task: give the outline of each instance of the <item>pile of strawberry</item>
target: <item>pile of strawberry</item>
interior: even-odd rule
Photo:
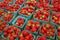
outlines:
[[[13,2],[13,0],[4,0],[4,3],[5,1],[8,5],[10,2]]]
[[[50,3],[50,0],[38,0],[40,4],[41,3],[48,4]]]
[[[0,0],[0,8],[7,8],[8,5],[9,7],[11,4],[12,2],[13,4],[13,0],[4,0],[2,3]]]
[[[2,20],[0,20],[0,33],[5,29],[3,28],[7,27],[7,23]]]
[[[21,27],[24,23],[26,21],[22,18],[18,18],[16,21],[16,25]]]
[[[52,14],[52,21],[55,23],[60,25],[60,13],[56,14],[58,13],[54,14]]]
[[[14,16],[15,15],[10,12],[8,12],[4,14],[2,18],[4,19],[2,20],[6,20],[4,21],[9,22],[13,19]]]
[[[34,40],[34,36],[30,33],[24,30],[23,30],[19,36],[18,35],[19,40]]]
[[[39,33],[43,33],[42,34],[47,36],[51,38],[52,36],[53,38],[55,34],[55,30],[53,25],[48,24],[44,24],[39,32]]]
[[[47,36],[41,36],[40,38],[40,36],[36,39],[39,40],[47,40],[46,37]]]
[[[40,27],[40,23],[37,21],[35,21],[29,20],[26,26],[26,30],[28,30],[32,32],[37,32]]]
[[[34,8],[30,7],[24,7],[20,10],[19,14],[24,14],[22,15],[30,16],[34,10]]]
[[[4,28],[4,36],[3,34],[4,38],[8,38],[10,40],[15,40],[16,38],[17,36],[18,38],[19,32],[20,32],[22,31],[14,26],[9,26],[8,28]]]
[[[9,40],[49,40],[47,39],[52,40],[60,40],[60,1],[58,0],[0,0],[0,33],[1,37],[6,38]]]
[[[37,7],[38,8],[41,10],[48,10],[46,11],[50,10],[50,6],[47,4],[40,3],[42,4],[38,4]]]
[[[6,9],[11,12],[14,12],[19,11],[17,10],[21,7],[19,5],[15,4],[10,6],[9,7],[8,5]]]
[[[34,18],[37,18],[39,20],[48,21],[50,19],[48,18],[50,13],[48,11],[44,10],[43,11],[41,10],[37,10],[35,14],[34,13]]]
[[[27,6],[36,7],[38,3],[36,0],[27,0],[26,3]]]
[[[27,1],[25,0],[16,0],[15,3],[15,4],[19,4],[20,5],[24,3],[24,1]]]
[[[59,8],[60,4],[60,1],[58,0],[53,0],[52,3],[52,10],[58,12],[60,12],[60,6]]]

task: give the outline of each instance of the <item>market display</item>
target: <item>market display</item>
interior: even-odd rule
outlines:
[[[8,40],[60,40],[60,1],[58,0],[0,0],[0,36],[5,39]]]

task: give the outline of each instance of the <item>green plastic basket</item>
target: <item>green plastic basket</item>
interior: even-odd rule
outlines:
[[[26,24],[27,20],[25,17],[19,16],[17,17],[16,17],[12,23],[12,24],[19,28],[23,30]],[[18,26],[16,26],[16,24],[15,23],[18,18],[24,18],[25,21],[22,27]]]
[[[55,31],[55,32],[54,36],[52,38],[48,36],[46,36],[48,40],[49,39],[54,40],[55,39],[56,31]],[[49,23],[53,26],[54,26],[55,30],[57,30],[56,29],[56,26],[51,23]],[[40,33],[40,32],[39,30],[39,35],[43,36],[42,35],[44,34]],[[42,26],[48,23],[46,22],[47,23],[43,23]],[[40,31],[42,28],[41,26]]]

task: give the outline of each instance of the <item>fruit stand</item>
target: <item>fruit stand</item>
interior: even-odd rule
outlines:
[[[0,0],[0,40],[60,40],[60,1],[58,0]]]

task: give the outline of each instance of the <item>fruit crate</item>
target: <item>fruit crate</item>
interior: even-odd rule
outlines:
[[[25,39],[25,36],[23,35],[23,33],[26,35],[28,34],[25,34],[25,33],[32,34],[32,36],[34,39],[33,40],[35,40],[36,36],[34,35],[30,32],[25,30],[21,30],[24,31],[25,31],[20,33],[19,36],[22,34],[22,35],[24,36]],[[19,40],[19,37],[16,39]],[[31,39],[29,38],[29,39]],[[25,33],[24,33],[25,32]]]
[[[13,40],[14,37],[14,40],[17,40],[18,35],[21,33],[21,29],[18,28],[16,26],[13,25],[10,25],[4,29],[3,32],[1,36],[3,38],[7,40],[11,40],[12,39]],[[9,30],[9,33],[6,32]],[[16,32],[19,32],[16,34]],[[13,31],[11,31],[12,29]],[[10,38],[13,37],[13,38]],[[11,33],[9,34],[9,33]],[[10,37],[10,36],[12,36]],[[9,29],[10,29],[10,30]],[[18,30],[18,31],[17,30]],[[6,34],[5,34],[6,33]],[[15,34],[14,34],[15,33]],[[10,34],[11,34],[11,35]],[[14,36],[15,35],[15,36]]]
[[[55,40],[56,32],[57,31],[54,31],[54,36],[52,37],[51,35],[50,37],[46,35],[47,39],[51,40]],[[40,36],[45,35],[41,33],[42,31],[41,32],[43,25],[48,24],[47,21],[45,24],[44,22],[42,26],[39,30],[39,35],[42,35]],[[56,30],[56,26],[54,24],[50,23],[49,24],[55,28],[53,29]]]
[[[29,20],[31,19],[34,13],[34,11],[35,9],[28,6],[24,6],[24,7],[22,7],[22,9],[20,9],[20,11],[17,13],[22,16],[26,18]],[[26,15],[27,13],[26,14],[23,14],[21,12],[23,9],[26,10],[28,12],[26,9],[26,8],[29,9],[29,8],[33,10],[32,13],[30,14],[30,12],[28,13],[29,15]],[[25,9],[24,8],[25,8]]]
[[[11,40],[9,38],[5,38],[2,34],[2,38],[4,38],[6,40]],[[16,40],[18,40],[18,38],[13,39]]]
[[[27,0],[14,0],[14,4],[16,4],[24,6],[24,5],[26,1]],[[22,2],[22,3],[21,4],[21,2]]]
[[[30,0],[26,0],[25,4],[23,5],[25,6],[29,6],[35,8],[37,6],[38,2],[38,0],[32,0],[34,1]]]
[[[14,2],[14,4],[16,4],[20,6],[20,8],[15,12],[18,12],[24,5],[26,1],[27,0],[13,0]]]
[[[50,5],[52,4],[50,4],[38,3],[36,7],[37,10],[43,10],[41,11],[45,10],[50,11],[51,10]]]
[[[60,18],[60,16],[59,12],[56,12],[52,11],[50,20],[52,20],[50,22],[55,25],[60,25],[60,22],[59,24],[60,21],[58,20],[60,20],[59,16]]]
[[[26,30],[32,33],[32,34],[34,34],[34,35],[38,35],[38,30],[39,30],[39,28],[41,28],[41,25],[42,23],[39,22],[39,21],[36,21],[36,20],[30,20],[26,23],[25,30]],[[36,30],[35,31],[31,31],[36,28]],[[28,27],[34,27],[30,29]],[[34,23],[36,23],[35,25]],[[29,23],[30,22],[30,23]],[[32,24],[31,23],[32,23]],[[37,27],[36,26],[37,26]],[[29,29],[29,30],[28,29]]]
[[[22,5],[15,4],[11,5],[6,7],[8,8],[5,8],[5,11],[8,12],[9,11],[15,14],[17,14],[17,12],[24,6]]]
[[[0,18],[0,27],[1,29],[0,29],[0,35],[2,35],[3,34],[3,30],[4,28],[6,28],[9,24],[5,22],[2,18]],[[4,24],[2,25],[2,24]],[[1,23],[2,22],[2,23]],[[3,29],[2,29],[3,28]]]
[[[27,20],[24,16],[23,18],[20,14],[20,16],[17,16],[12,23],[12,24],[21,29],[25,29],[24,28],[27,22]],[[24,19],[24,22],[22,26],[20,26],[16,25],[16,22],[18,18],[20,18]]]
[[[11,13],[10,12],[6,12],[6,15],[4,14],[4,16],[2,17],[3,20],[6,21],[7,23],[12,24],[12,21],[13,21],[17,14]],[[12,18],[9,20],[9,19],[7,19],[7,17],[9,15],[11,16],[12,15]],[[11,15],[10,15],[11,14]],[[5,18],[6,18],[6,19]]]
[[[59,0],[51,0],[52,10],[52,11],[59,12],[60,12],[60,11],[59,4],[60,6],[59,2],[60,4]]]
[[[11,36],[11,38],[9,39],[8,37],[7,38],[5,38],[5,35],[4,35],[5,33],[4,32],[5,32],[5,28],[7,28],[8,29],[8,32],[6,32],[8,36],[10,31],[11,32],[12,30],[9,29],[9,26],[12,26],[13,25],[14,27],[18,28],[18,30],[20,30],[20,32],[18,32],[19,35],[17,37],[15,37],[16,35],[14,36],[15,38],[14,40],[21,40],[21,39],[19,39],[19,37],[23,30],[24,30],[30,34],[32,34],[30,36],[32,35],[34,40],[37,40],[39,36],[41,38],[42,36],[46,36],[47,39],[46,40],[60,40],[60,39],[57,39],[60,38],[59,34],[60,35],[59,29],[60,29],[60,21],[59,20],[60,20],[60,12],[59,11],[60,11],[60,7],[59,7],[60,4],[59,4],[59,0],[0,0],[0,35],[3,38],[7,40],[9,40],[12,39],[13,40],[12,37],[14,34]],[[34,30],[33,31],[35,31],[35,32],[32,32],[32,26],[30,30],[26,30],[29,29],[28,26],[27,29],[26,28],[27,25],[30,25],[28,24],[28,21],[33,20],[33,22],[39,22],[40,23],[40,26],[37,24],[35,26],[38,25],[39,27],[38,29],[36,29],[33,27]],[[46,24],[49,23],[52,27],[48,29],[48,25],[47,28],[45,28],[46,26],[44,26]],[[54,18],[52,18],[52,16],[53,14],[56,14],[55,18],[57,21],[54,22]],[[37,14],[36,11],[40,14],[37,15],[38,17],[34,17],[36,13]],[[27,11],[26,10],[23,10],[23,12],[19,12],[22,11],[23,8],[27,8]],[[43,13],[39,13],[38,10],[41,10]],[[11,15],[9,14],[9,15],[6,14],[11,13],[13,14],[12,17],[11,17]],[[5,23],[3,23],[3,22],[6,22],[7,25],[6,26],[4,26]],[[56,18],[56,16],[58,16],[59,15],[59,17]],[[1,19],[3,21],[1,24]],[[32,10],[29,10],[30,7]],[[53,1],[57,1],[53,3]],[[2,32],[1,29],[3,29]],[[50,36],[50,35],[53,35],[53,36]],[[40,18],[41,15],[42,17]],[[30,37],[28,36],[27,38]],[[15,7],[14,5],[16,5]],[[10,6],[12,7],[10,8]],[[3,11],[2,13],[1,11]],[[43,13],[45,13],[44,15]],[[46,17],[48,15],[48,17]],[[19,19],[20,17],[21,19]],[[43,28],[43,26],[45,27]],[[53,28],[53,26],[55,27]],[[42,29],[44,29],[43,31]],[[45,33],[44,35],[43,33]],[[25,40],[27,40],[26,38]],[[6,21],[9,20],[9,21]],[[32,25],[34,26],[33,24]],[[25,33],[24,34],[26,35]],[[39,2],[39,1],[41,1]],[[25,12],[27,12],[25,13]],[[26,14],[26,13],[28,13]],[[10,15],[10,17],[9,16]],[[43,18],[45,18],[43,19]],[[4,24],[2,25],[2,24]],[[4,27],[2,28],[2,27]],[[12,34],[10,33],[10,34]],[[26,37],[24,36],[24,37]],[[29,39],[31,39],[29,38]],[[24,40],[22,39],[22,40]],[[30,2],[29,2],[30,1]],[[48,1],[49,1],[49,2]],[[32,10],[33,10],[33,11]],[[32,12],[31,12],[32,11]],[[10,18],[11,17],[11,18]],[[19,20],[18,20],[19,19]],[[23,20],[22,19],[23,19]],[[17,20],[18,20],[18,21]],[[22,21],[21,20],[22,20]],[[58,23],[59,22],[59,23]],[[36,27],[37,28],[37,27]],[[15,29],[15,28],[14,28]],[[44,28],[45,28],[45,29]],[[52,28],[52,29],[51,28]],[[37,30],[37,31],[36,31]],[[41,31],[42,30],[42,31]],[[16,31],[17,32],[17,31]],[[47,33],[47,34],[46,34]],[[51,33],[51,34],[50,34]],[[48,36],[49,35],[49,36]],[[0,39],[1,40],[1,39]],[[43,40],[43,39],[42,40]]]
[[[39,14],[35,12],[34,16],[33,14],[33,19],[42,23],[44,23],[49,22],[50,16],[50,11],[48,11],[44,10],[46,11],[43,10],[44,12],[46,12],[44,11],[48,12],[49,16],[48,14],[47,20],[43,19],[39,20],[41,19],[37,19],[40,17],[36,18],[37,14],[38,16]],[[42,10],[40,10],[39,9],[35,11],[38,11],[36,12],[40,11]],[[42,16],[39,18],[43,17],[45,16]],[[46,14],[42,14],[44,15]]]

